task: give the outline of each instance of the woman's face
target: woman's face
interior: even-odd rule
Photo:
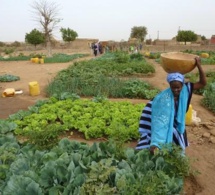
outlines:
[[[181,89],[182,91],[183,83],[179,81],[173,81],[171,82],[170,83],[170,87],[173,93],[174,97],[179,97],[180,93]]]

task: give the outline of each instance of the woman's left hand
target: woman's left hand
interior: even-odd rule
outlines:
[[[195,57],[195,64],[197,67],[201,66],[201,58],[199,57]]]

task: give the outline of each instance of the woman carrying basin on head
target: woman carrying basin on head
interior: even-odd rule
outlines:
[[[199,57],[195,57],[195,64],[198,69],[199,73],[199,81],[195,83],[187,82],[185,83],[184,79],[184,75],[177,72],[173,73],[169,73],[167,76],[167,81],[169,84],[169,88],[161,92],[154,98],[149,102],[146,105],[143,110],[140,118],[139,127],[139,133],[142,135],[136,147],[137,150],[148,148],[153,154],[156,149],[161,148],[163,144],[174,143],[179,146],[184,150],[188,145],[188,144],[185,126],[185,115],[188,110],[192,95],[193,90],[202,89],[206,84],[206,77],[201,65],[201,61]]]

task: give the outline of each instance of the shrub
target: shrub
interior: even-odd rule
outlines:
[[[13,53],[15,51],[14,48],[5,48],[3,51],[4,53],[8,55],[9,54]]]
[[[0,41],[0,47],[4,47],[5,45],[5,43]]]
[[[14,42],[10,44],[12,45],[10,46],[15,47],[20,47],[21,45],[21,43],[17,41]]]
[[[202,101],[202,104],[205,106],[214,113],[215,113],[215,100],[214,102],[215,98],[215,82],[211,83],[210,83],[204,93],[204,97]]]

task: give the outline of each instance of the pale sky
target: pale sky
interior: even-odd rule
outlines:
[[[203,35],[207,38],[211,38],[212,35],[215,35],[215,0],[46,0],[49,2],[55,2],[59,7],[59,17],[63,19],[58,25],[60,27],[72,29],[78,33],[78,38],[92,38],[98,39],[101,41],[110,40],[119,41],[123,40],[128,41],[132,27],[137,26],[146,26],[148,33],[145,39],[170,39],[177,35],[177,30],[190,30],[199,35]],[[31,6],[35,0],[0,0],[0,41],[5,42],[12,42],[17,41],[24,42],[25,34],[31,32],[34,28],[41,30],[40,26],[33,20],[33,10]],[[62,40],[59,29],[54,32],[54,37],[58,40]]]

